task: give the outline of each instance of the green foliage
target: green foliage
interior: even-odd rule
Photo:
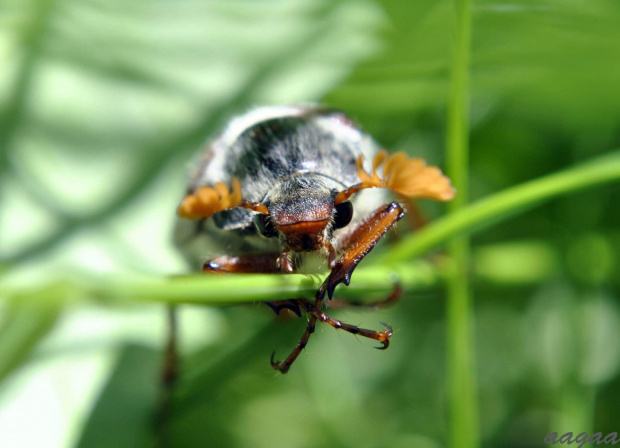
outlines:
[[[175,446],[277,447],[440,446],[540,446],[548,432],[617,432],[620,387],[618,267],[620,210],[615,206],[620,176],[619,90],[620,4],[612,0],[520,0],[510,3],[479,0],[463,10],[461,2],[421,0],[234,0],[228,1],[0,0],[0,277],[0,446],[150,446],[156,438],[153,417],[157,404],[159,366],[165,332],[164,303],[185,303],[181,310],[182,374],[168,430]],[[212,278],[191,275],[171,243],[175,207],[184,191],[187,162],[205,140],[232,115],[255,105],[319,101],[345,110],[390,150],[402,150],[446,167],[468,193],[448,212],[436,204],[421,204],[432,224],[416,233],[407,232],[405,223],[356,270],[350,287],[338,287],[343,298],[370,299],[385,297],[397,277],[407,292],[401,302],[388,309],[332,311],[345,321],[373,328],[387,321],[396,329],[389,351],[374,351],[369,343],[321,326],[287,376],[274,375],[267,360],[273,349],[279,357],[294,346],[306,321],[275,319],[267,307],[228,305],[312,294],[317,280],[296,276],[247,276]],[[476,378],[470,389],[458,385],[459,368]],[[471,26],[471,43],[454,25]],[[455,237],[469,238],[460,243],[440,247]]]

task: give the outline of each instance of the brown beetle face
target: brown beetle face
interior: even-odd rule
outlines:
[[[291,224],[278,225],[278,228],[285,238],[287,244],[294,252],[314,251],[318,251],[325,246],[326,232],[331,219],[327,218],[319,221],[304,221]]]
[[[332,230],[332,219],[334,211],[334,197],[333,190],[321,177],[313,175],[293,177],[280,184],[272,192],[267,205],[271,219],[289,249],[295,252],[320,251],[330,242]]]

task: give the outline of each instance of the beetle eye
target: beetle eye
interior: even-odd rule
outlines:
[[[346,201],[339,204],[334,208],[336,208],[334,218],[334,228],[339,229],[344,227],[348,225],[351,221],[353,214],[353,207],[351,202]]]
[[[268,238],[278,237],[278,231],[270,216],[266,214],[256,214],[255,221],[254,219],[256,227],[260,234]]]

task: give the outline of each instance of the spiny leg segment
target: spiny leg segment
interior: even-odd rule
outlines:
[[[341,329],[350,333],[376,340],[382,343],[381,347],[374,347],[381,350],[387,349],[389,345],[389,339],[393,333],[391,326],[387,324],[383,323],[387,330],[379,331],[361,328],[354,325],[348,324],[333,318],[311,304],[299,298],[298,302],[305,311],[315,317],[321,322],[325,322],[337,329]]]

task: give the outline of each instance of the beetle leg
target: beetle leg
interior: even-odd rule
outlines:
[[[226,273],[281,273],[282,269],[278,262],[280,254],[251,254],[253,255],[229,256],[220,256],[207,261],[203,265],[203,272]]]
[[[278,370],[282,373],[287,373],[291,366],[305,347],[310,337],[315,330],[317,318],[314,314],[311,314],[305,331],[297,345],[285,360],[281,361],[274,361],[275,352],[271,354],[270,362],[273,369]],[[326,288],[326,283],[324,283],[318,291],[316,295],[315,302],[313,308],[318,310],[322,307]],[[293,299],[302,304],[313,306],[301,299]]]
[[[393,333],[392,329],[388,324],[382,323],[386,328],[386,330],[378,331],[360,328],[356,326],[339,321],[326,314],[319,309],[300,298],[297,302],[305,311],[313,316],[321,322],[325,322],[337,329],[341,329],[353,334],[356,334],[368,338],[377,340],[383,344],[381,347],[375,347],[379,349],[387,349],[389,345],[389,339]]]
[[[203,264],[203,272],[224,273],[270,273],[291,272],[293,269],[291,264],[282,264],[282,258],[288,260],[285,254],[256,254],[254,255],[230,256],[222,256],[209,260]],[[301,311],[295,300],[279,300],[279,301],[264,302],[268,306],[278,315],[282,309],[288,309],[301,318]]]
[[[392,329],[389,325],[382,323],[386,328],[384,331],[378,331],[360,328],[356,326],[344,323],[329,316],[321,311],[327,286],[327,281],[321,287],[317,293],[314,306],[303,299],[292,299],[310,315],[308,324],[305,331],[297,345],[284,361],[274,361],[275,351],[271,356],[270,360],[272,368],[278,370],[282,373],[287,373],[291,366],[306,346],[309,340],[310,336],[314,333],[317,320],[327,323],[337,329],[342,329],[353,334],[357,334],[381,342],[383,345],[375,348],[383,350],[388,348],[389,344],[389,340],[393,333]],[[400,287],[397,286],[389,299],[396,300],[401,291]]]
[[[335,287],[340,283],[344,283],[348,286],[350,282],[352,272],[359,263],[370,251],[390,228],[399,220],[404,216],[404,210],[397,202],[393,202],[382,207],[377,210],[350,232],[344,235],[336,245],[338,249],[344,249],[342,256],[336,261],[332,270],[326,281],[328,297],[332,298]]]
[[[294,268],[293,264],[288,255],[288,252],[285,251],[279,255],[276,261],[277,266],[281,272],[286,273],[290,273],[294,272]]]

